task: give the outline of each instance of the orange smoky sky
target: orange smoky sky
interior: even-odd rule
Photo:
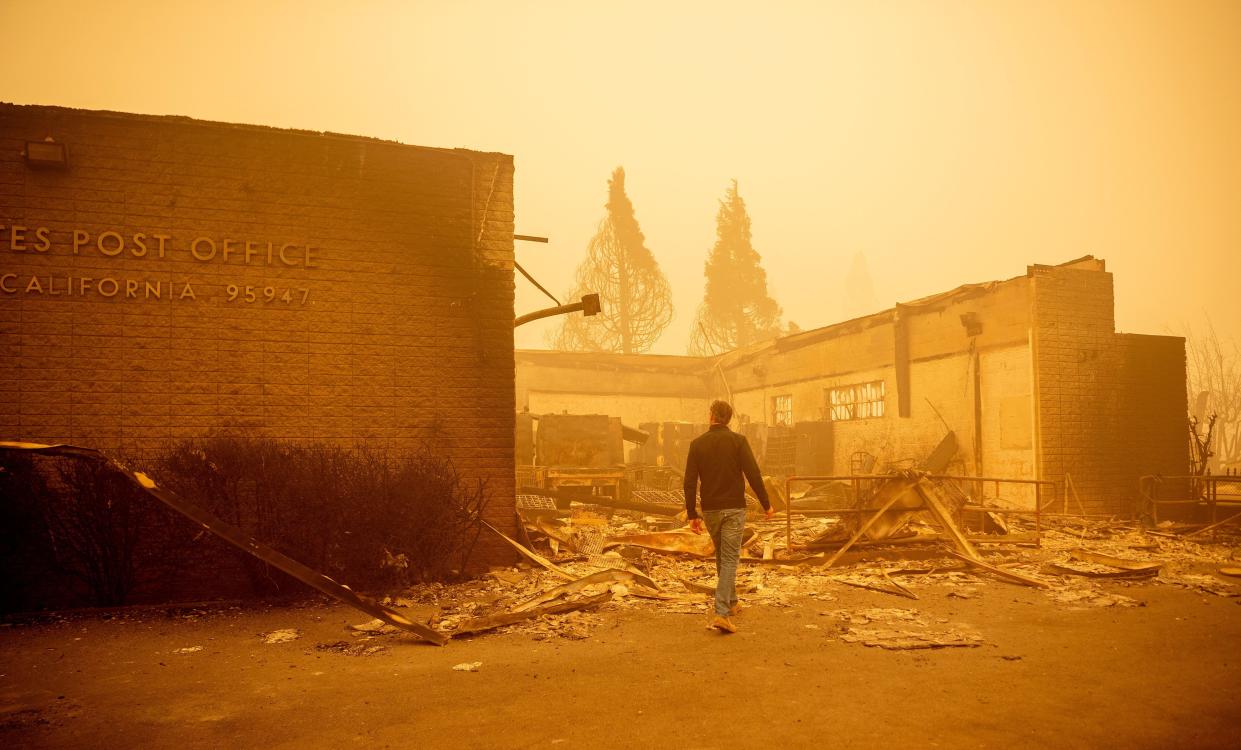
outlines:
[[[0,100],[191,117],[368,135],[415,144],[507,152],[517,157],[517,232],[551,237],[550,245],[517,243],[518,260],[555,293],[565,293],[603,210],[608,174],[622,164],[640,224],[673,289],[676,317],[654,351],[683,354],[703,285],[703,263],[714,238],[716,203],[734,177],[752,215],[754,240],[786,319],[810,328],[970,282],[1020,275],[1030,263],[1057,263],[1089,253],[1105,258],[1115,275],[1117,327],[1128,332],[1167,333],[1211,319],[1226,336],[1241,334],[1241,2],[1114,1],[772,2],[183,2],[0,0]],[[517,346],[542,347],[549,321],[518,329]],[[517,312],[544,306],[547,300],[519,277]],[[868,267],[875,296],[856,294],[858,254]]]

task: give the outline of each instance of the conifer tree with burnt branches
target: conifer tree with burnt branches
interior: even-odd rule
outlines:
[[[606,213],[588,246],[587,257],[577,269],[575,287],[570,300],[591,292],[600,294],[601,312],[592,318],[576,315],[566,316],[561,325],[549,338],[553,347],[562,350],[640,353],[649,350],[672,319],[673,310],[669,285],[651,251],[647,248],[630,200],[625,191],[625,171],[619,166],[610,178]]]
[[[781,308],[768,294],[766,274],[760,263],[761,257],[753,247],[751,239],[751,221],[734,179],[721,202],[717,217],[717,238],[705,264],[704,274],[706,278],[704,299],[700,306],[691,333],[689,352],[694,355],[709,356],[775,337],[780,331]]]

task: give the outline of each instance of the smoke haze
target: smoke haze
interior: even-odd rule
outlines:
[[[753,240],[785,317],[805,328],[832,323],[859,305],[843,284],[864,254],[878,304],[884,307],[965,283],[1020,275],[1028,263],[1056,263],[1089,253],[1106,259],[1116,275],[1116,322],[1123,331],[1164,333],[1207,314],[1225,336],[1241,335],[1235,286],[1241,263],[1241,4],[1139,2],[639,3],[336,3],[92,3],[9,0],[0,6],[0,25],[7,29],[0,98],[17,102],[161,114],[370,135],[414,144],[502,151],[517,156],[517,231],[552,237],[549,245],[518,244],[518,260],[555,293],[565,292],[603,213],[608,175],[623,165],[637,219],[672,288],[676,317],[653,351],[683,354],[703,288],[703,263],[714,239],[717,200],[732,178],[739,179],[753,223]],[[518,278],[517,312],[544,306],[545,297]],[[517,330],[518,346],[541,347],[550,321]]]

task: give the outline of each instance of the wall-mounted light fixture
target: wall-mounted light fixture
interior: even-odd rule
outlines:
[[[585,317],[595,316],[601,312],[601,306],[599,294],[591,293],[582,296],[580,302],[567,305],[561,305],[536,311],[517,317],[514,323],[514,328],[529,322],[547,317],[581,311]]]
[[[43,141],[26,141],[22,155],[28,166],[36,168],[68,169],[67,150],[65,144],[57,142],[49,136]]]
[[[983,328],[982,322],[976,312],[968,312],[960,315],[960,319],[961,323],[966,330],[967,336],[974,337],[981,335]]]

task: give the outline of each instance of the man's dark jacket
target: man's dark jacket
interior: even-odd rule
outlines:
[[[687,460],[684,483],[687,518],[692,519],[699,517],[695,501],[699,483],[701,479],[701,503],[703,511],[745,507],[744,480],[747,480],[765,511],[771,507],[760,471],[747,439],[743,436],[730,430],[726,425],[712,425],[709,430],[692,441]]]

